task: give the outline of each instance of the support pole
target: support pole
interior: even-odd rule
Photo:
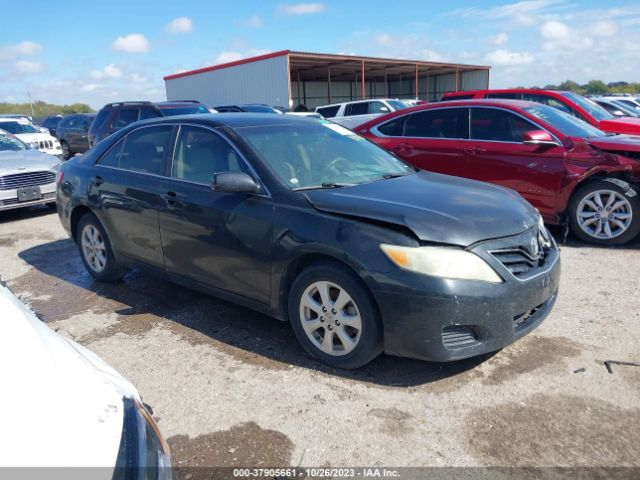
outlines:
[[[418,99],[419,87],[419,67],[417,63],[416,62],[415,69],[415,99]]]
[[[330,105],[331,101],[331,68],[329,65],[328,70],[328,82],[327,86],[328,90],[327,89],[328,97],[328,102]]]
[[[361,65],[362,85],[362,99],[365,99],[366,97],[365,78],[365,64],[364,60],[362,60]]]

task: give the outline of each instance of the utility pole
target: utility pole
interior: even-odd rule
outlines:
[[[27,93],[29,100],[30,105],[31,113],[32,118],[35,117],[34,111],[33,104],[30,93],[28,90]]]

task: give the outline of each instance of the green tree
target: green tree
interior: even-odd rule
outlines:
[[[591,80],[585,85],[587,94],[594,94],[596,95],[609,93],[609,89],[603,81],[599,80]]]

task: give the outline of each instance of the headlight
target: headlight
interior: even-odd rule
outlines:
[[[169,448],[153,419],[147,410],[139,401],[125,397],[123,400],[124,404],[124,423],[115,471],[112,478],[116,480],[132,479],[145,480],[170,480],[172,476],[170,455]]]
[[[495,283],[503,283],[501,277],[481,258],[475,254],[464,250],[450,247],[409,247],[381,244],[381,248],[388,258],[399,267],[415,272],[445,278],[485,281]]]
[[[33,142],[29,142],[28,144],[32,150],[33,149],[38,150],[39,148],[39,142],[35,141],[31,141]]]

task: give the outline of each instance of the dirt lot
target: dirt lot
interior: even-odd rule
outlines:
[[[119,284],[98,284],[85,272],[74,244],[68,239],[53,212],[44,208],[0,213],[0,275],[23,300],[31,304],[49,326],[91,348],[133,382],[153,409],[172,448],[175,465],[304,466],[387,466],[550,465],[577,466],[640,465],[640,367],[614,365],[610,375],[602,361],[615,360],[640,363],[640,244],[617,249],[595,248],[570,241],[562,247],[563,275],[559,300],[551,316],[534,333],[494,355],[452,364],[436,364],[383,356],[356,373],[329,369],[308,357],[298,345],[289,325],[222,301],[180,287],[134,270]]]

